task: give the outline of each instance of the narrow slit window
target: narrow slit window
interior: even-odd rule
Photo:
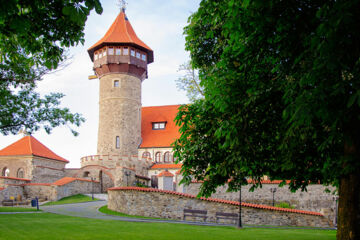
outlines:
[[[116,149],[119,149],[120,147],[120,140],[119,136],[116,136]]]
[[[136,52],[136,58],[140,59],[141,55],[139,52]]]
[[[102,51],[100,49],[99,54],[99,58],[102,58]]]
[[[124,49],[123,47],[123,55],[128,55],[129,54],[128,49],[126,46]]]
[[[135,50],[131,49],[131,56],[135,56]]]
[[[144,54],[142,54],[142,60],[145,61],[146,61],[146,55]]]

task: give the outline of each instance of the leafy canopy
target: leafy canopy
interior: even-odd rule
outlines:
[[[255,180],[254,185],[258,185],[262,176],[267,175],[274,179],[289,179],[292,191],[300,188],[305,189],[309,182],[320,182],[326,184],[336,184],[341,177],[359,171],[360,101],[360,33],[358,29],[360,17],[359,1],[322,1],[318,0],[300,1],[261,0],[247,1],[230,0],[226,1],[203,0],[198,10],[189,19],[189,25],[185,28],[186,48],[190,51],[193,67],[199,70],[201,84],[204,88],[205,99],[180,108],[177,120],[182,135],[175,143],[175,155],[183,161],[184,182],[190,183],[192,177],[204,181],[200,194],[208,196],[220,185],[229,182],[230,190],[237,190],[241,184],[246,184],[242,177],[250,177]]]
[[[41,79],[43,75],[56,68],[65,58],[64,50],[69,47],[84,43],[84,29],[86,20],[91,10],[95,8],[96,12],[101,14],[102,8],[99,0],[52,0],[48,1],[36,0],[27,1],[13,0],[2,1],[0,8],[0,101],[1,105],[0,112],[0,134],[16,134],[22,127],[29,133],[38,130],[42,125],[48,133],[55,127],[61,125],[73,124],[78,125],[85,120],[78,114],[73,114],[66,108],[60,108],[59,103],[64,94],[54,93],[42,98],[35,91],[36,81]],[[71,130],[75,135],[76,133],[72,128]]]

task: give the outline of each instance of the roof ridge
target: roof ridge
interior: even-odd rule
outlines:
[[[29,144],[30,152],[33,153],[32,147],[32,143],[31,139],[32,141],[32,136],[30,136],[32,135],[28,136]]]

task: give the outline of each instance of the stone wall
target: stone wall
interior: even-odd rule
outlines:
[[[183,209],[207,210],[208,222],[216,222],[215,216],[217,212],[234,213],[238,213],[238,202],[213,199],[197,199],[193,195],[147,188],[127,187],[113,188],[108,190],[108,195],[109,199],[108,208],[112,210],[132,215],[137,215],[149,217],[183,220]],[[323,227],[331,227],[332,223],[327,220],[323,215],[319,213],[288,209],[284,209],[260,205],[243,203],[242,214],[243,223],[246,224],[283,226],[300,226]],[[191,219],[199,221],[201,219]]]
[[[255,189],[253,193],[249,191],[251,185],[243,186],[242,189],[242,201],[252,203],[259,204],[272,205],[273,197],[272,193],[269,189],[276,188],[276,191],[274,195],[275,204],[282,202],[286,202],[298,209],[318,212],[322,212],[327,216],[329,220],[334,221],[335,215],[335,195],[325,192],[326,187],[319,184],[312,184],[307,187],[307,192],[299,190],[294,193],[289,190],[287,185],[280,187],[276,184],[270,184],[265,181],[261,188]],[[236,201],[239,201],[239,192],[227,192],[227,186],[223,186],[218,188],[216,192],[210,197]],[[195,195],[198,194],[201,183],[191,183],[190,185],[184,187],[184,193]],[[328,187],[332,192],[336,189],[333,187]]]
[[[23,178],[31,179],[32,177],[32,156],[0,156],[0,176],[2,173],[4,168],[6,168],[10,170],[9,177],[18,177],[18,172],[21,168],[23,170],[24,174]]]
[[[65,172],[64,168],[66,163],[61,161],[51,160],[50,159],[34,157],[33,161],[32,180],[33,183],[51,183],[55,181],[64,177],[65,176]]]
[[[68,196],[79,194],[90,193],[94,190],[94,193],[100,193],[100,184],[97,182],[93,182],[76,180],[75,181],[59,186],[55,186],[55,191],[56,195],[52,195],[50,200],[51,200],[55,201]]]
[[[0,191],[0,206],[3,200],[8,200],[11,198],[9,197],[14,197],[16,200],[19,195],[20,195],[22,199],[24,199],[23,188],[24,187],[18,186],[9,186]]]
[[[55,186],[53,186],[49,184],[28,184],[24,185],[24,192],[27,197],[32,198],[38,197],[40,199],[47,199],[45,200],[55,199],[56,197],[56,191]]]

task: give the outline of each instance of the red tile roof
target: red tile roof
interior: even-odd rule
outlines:
[[[174,175],[168,171],[163,171],[157,175],[159,176],[157,177],[173,177]]]
[[[49,183],[26,183],[28,184],[23,184],[23,186],[51,186],[51,184]]]
[[[141,130],[142,142],[139,148],[158,147],[169,147],[176,139],[180,137],[179,128],[180,127],[176,126],[174,120],[178,111],[179,105],[167,105],[163,106],[142,107],[142,117]],[[152,122],[166,122],[165,129],[155,130],[152,129]]]
[[[180,175],[181,173],[181,169],[177,170],[175,173],[176,175]]]
[[[242,202],[241,206],[252,208],[256,208],[274,211],[278,211],[294,213],[310,215],[324,216],[323,214],[316,212],[300,210],[275,207],[264,205],[257,204],[247,203]],[[111,191],[118,190],[130,190],[134,191],[151,192],[157,192],[169,194],[174,195],[191,198],[196,198],[196,196],[194,195],[177,192],[173,191],[161,190],[152,188],[132,187],[115,187],[107,189]],[[206,201],[216,202],[221,203],[233,205],[240,205],[239,201],[233,201],[221,199],[211,198],[206,198],[202,197],[199,199]]]
[[[150,168],[153,169],[178,169],[182,167],[182,164],[155,164]]]
[[[10,177],[0,176],[0,178],[7,179],[15,180],[26,181],[32,181],[30,179],[18,178],[14,177]]]
[[[91,180],[87,179],[77,178],[68,177],[64,177],[64,178],[58,180],[53,183],[52,184],[52,185],[61,186],[72,182],[77,180],[79,181],[83,181],[92,182]],[[92,181],[94,182],[98,183],[98,181]]]
[[[127,17],[122,10],[118,15],[115,20],[106,33],[101,39],[88,49],[88,52],[91,58],[93,58],[93,52],[98,49],[105,45],[114,44],[120,44],[118,43],[125,44],[134,45],[141,48],[147,52],[148,56],[147,58],[149,63],[153,62],[153,50],[138,38],[129,21]]]
[[[1,150],[0,151],[0,156],[11,156],[26,155],[30,155],[42,157],[55,160],[62,161],[68,163],[69,161],[59,156],[53,152],[48,148],[32,136],[26,136],[11,145],[10,145]]]

